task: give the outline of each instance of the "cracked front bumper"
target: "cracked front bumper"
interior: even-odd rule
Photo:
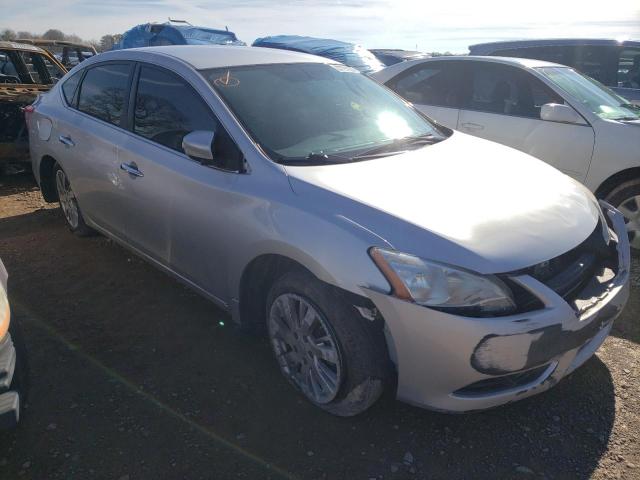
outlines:
[[[628,241],[622,215],[604,202],[603,208],[617,237],[618,264],[616,275],[607,282],[606,290],[585,307],[577,310],[546,285],[527,275],[513,275],[512,279],[541,299],[545,307],[538,310],[496,318],[470,318],[437,311],[372,290],[367,290],[368,295],[385,319],[388,347],[398,371],[397,399],[416,405],[441,411],[462,412],[489,408],[527,397],[548,389],[591,357],[609,334],[614,320],[621,312],[629,296],[629,279],[630,257]]]

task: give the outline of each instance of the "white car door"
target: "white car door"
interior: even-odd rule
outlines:
[[[465,77],[471,82],[468,95],[463,101],[459,115],[457,128],[463,132],[500,143],[528,153],[550,164],[579,181],[584,181],[591,161],[595,137],[593,128],[586,122],[579,125],[540,120],[540,110],[542,105],[548,103],[565,103],[562,98],[533,75],[524,70],[512,66],[490,62],[474,61],[467,61]]]
[[[443,125],[453,129],[457,127],[459,111],[458,106],[461,94],[459,88],[461,68],[460,62],[450,61],[421,63],[402,72],[385,84],[415,106],[421,112]]]

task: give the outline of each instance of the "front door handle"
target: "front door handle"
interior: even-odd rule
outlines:
[[[121,170],[122,170],[128,173],[133,176],[139,177],[143,177],[144,175],[143,174],[134,163],[132,164],[122,163],[120,166]]]
[[[66,146],[71,147],[75,146],[75,144],[72,139],[68,136],[60,135],[59,138],[59,142],[65,145]]]
[[[461,124],[461,127],[467,130],[473,131],[477,131],[485,129],[483,125],[482,125],[470,122],[466,122]]]

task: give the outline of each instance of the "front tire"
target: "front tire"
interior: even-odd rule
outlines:
[[[389,361],[381,332],[377,332],[335,288],[322,283],[310,274],[296,271],[287,273],[274,283],[268,295],[266,316],[269,337],[277,360],[283,374],[295,388],[314,404],[328,412],[340,416],[353,416],[365,411],[380,397],[389,378]]]
[[[640,254],[640,178],[622,183],[606,196],[606,201],[622,212],[625,218],[631,248],[636,254]]]
[[[94,235],[95,231],[85,223],[83,216],[69,180],[66,174],[60,165],[56,164],[53,174],[56,190],[61,208],[68,227],[73,233],[81,237]]]

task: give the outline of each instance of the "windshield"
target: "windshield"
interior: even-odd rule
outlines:
[[[328,163],[335,159],[354,160],[354,156],[375,150],[377,155],[383,154],[379,147],[390,146],[383,151],[387,155],[404,148],[408,149],[409,142],[401,144],[396,140],[423,137],[439,140],[445,138],[441,132],[394,94],[367,77],[346,66],[320,63],[299,64],[275,64],[214,69],[202,71],[204,76],[227,104],[254,139],[274,160],[286,163],[300,163],[313,157],[316,163]],[[424,145],[417,142],[410,145],[416,147]]]
[[[625,99],[616,94],[611,90],[598,82],[567,67],[542,67],[537,70],[545,76],[560,88],[567,92],[601,118],[612,120],[640,120],[640,109],[632,105]]]

